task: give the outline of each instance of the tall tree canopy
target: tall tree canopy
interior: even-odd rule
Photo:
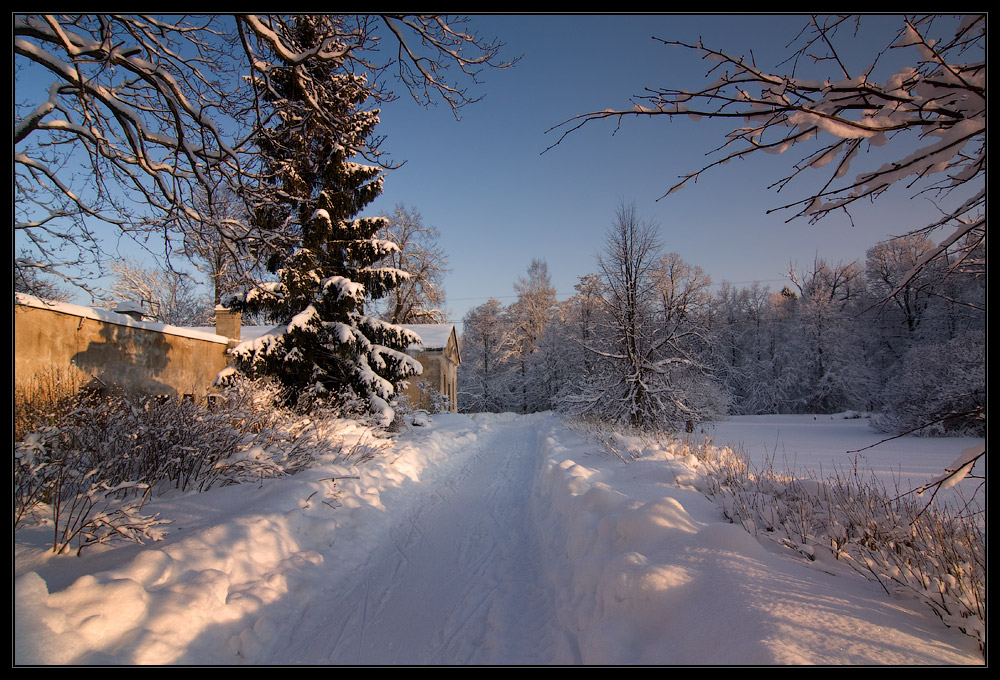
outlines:
[[[366,299],[380,299],[409,276],[404,271],[380,263],[398,247],[376,235],[385,226],[382,218],[353,218],[382,192],[383,171],[380,166],[356,162],[358,158],[377,157],[378,110],[366,107],[370,93],[364,77],[347,71],[345,62],[329,59],[273,69],[255,82],[263,99],[277,112],[274,125],[262,131],[260,142],[269,189],[259,192],[252,223],[264,232],[286,234],[287,239],[266,244],[267,268],[278,281],[257,284],[232,302],[236,309],[280,319],[283,325],[270,334],[238,346],[236,350],[240,365],[251,372],[275,375],[299,397],[331,395],[336,402],[355,397],[367,400],[375,411],[384,412],[402,381],[420,372],[420,364],[404,353],[407,346],[418,339],[412,333],[364,314]],[[302,54],[325,45],[324,36],[338,31],[337,16],[297,16],[284,39]]]
[[[661,258],[656,225],[642,220],[633,204],[621,204],[608,234],[604,251],[597,257],[601,280],[601,313],[596,336],[586,345],[596,365],[592,373],[583,377],[562,399],[568,411],[636,427],[671,430],[687,423],[699,422],[725,410],[725,400],[709,378],[691,345],[701,332],[693,318],[686,319],[689,304],[702,285],[700,269],[696,273],[673,253]],[[674,272],[672,286],[667,285],[671,268]]]
[[[14,186],[15,270],[48,274],[84,287],[106,259],[105,239],[126,236],[168,258],[201,223],[207,235],[215,231],[226,247],[240,254],[265,250],[286,235],[251,228],[236,213],[206,208],[235,194],[253,207],[260,201],[259,191],[273,188],[265,148],[258,143],[260,132],[274,128],[278,98],[263,95],[274,77],[298,79],[303,95],[301,105],[324,115],[307,75],[311,63],[329,63],[363,79],[369,98],[380,102],[394,97],[389,82],[401,82],[420,103],[440,98],[455,110],[478,98],[470,88],[482,68],[508,66],[497,58],[502,44],[484,39],[465,29],[463,19],[429,15],[350,15],[333,17],[307,49],[298,40],[296,23],[290,16],[241,14],[168,16],[108,14],[20,15],[13,16],[14,68]]]
[[[388,264],[408,273],[408,277],[391,291],[380,306],[380,317],[384,320],[400,324],[443,323],[447,316],[443,308],[446,298],[443,282],[444,275],[449,271],[447,255],[437,243],[439,234],[435,228],[424,224],[422,216],[414,209],[398,204],[386,219],[379,235],[393,243],[397,248],[386,257]]]

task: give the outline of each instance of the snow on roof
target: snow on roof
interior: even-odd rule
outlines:
[[[31,307],[50,310],[56,312],[123,326],[159,332],[172,335],[216,342],[224,344],[228,343],[228,338],[215,334],[214,329],[208,330],[173,326],[156,322],[142,321],[137,321],[126,315],[106,310],[66,303],[43,300],[33,296],[21,293],[15,293],[15,304]]]
[[[145,314],[147,313],[140,304],[130,301],[122,301],[115,306],[114,312],[118,313],[127,314],[131,312],[137,312],[141,314]]]
[[[451,324],[403,324],[402,327],[419,335],[422,342],[418,344],[411,345],[408,349],[445,349],[455,326]]]
[[[432,350],[445,348],[454,329],[454,324],[403,324],[402,327],[415,333],[421,338],[421,342],[410,345],[407,349],[414,350],[419,350],[423,349]],[[285,325],[256,325],[254,326],[241,326],[240,335],[240,341],[245,342],[254,340],[266,335],[284,331]],[[200,328],[195,330],[210,332],[215,329]]]
[[[286,328],[286,325],[262,325],[258,326],[241,326],[240,333],[240,341],[243,342],[257,339],[265,335],[283,332]],[[215,329],[211,327],[196,327],[191,330],[195,330],[208,333],[214,333]]]
[[[27,294],[15,293],[16,304],[40,308],[119,325],[161,332],[174,335],[223,343],[228,342],[228,338],[217,334],[213,327],[179,327],[148,321],[137,321],[124,314],[111,311],[67,303],[47,301]],[[408,349],[445,349],[454,327],[452,324],[405,324],[403,327],[419,335],[422,342],[411,345]],[[265,326],[241,326],[241,342],[251,341],[280,330],[284,330],[284,326],[263,325]],[[126,305],[122,304],[117,308],[125,309]]]

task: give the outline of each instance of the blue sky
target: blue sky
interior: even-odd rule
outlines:
[[[422,213],[425,223],[437,228],[452,271],[446,279],[449,319],[458,323],[468,310],[494,296],[509,304],[515,297],[513,285],[534,258],[544,259],[560,299],[569,298],[579,277],[592,271],[619,202],[635,203],[641,217],[657,224],[664,252],[675,252],[710,275],[716,285],[725,280],[741,285],[759,281],[779,290],[788,266],[807,267],[816,255],[833,263],[859,260],[878,241],[925,223],[934,206],[899,188],[854,213],[856,227],[837,214],[812,225],[800,220],[786,224],[787,214],[766,215],[766,210],[804,196],[826,177],[817,173],[779,195],[766,188],[800,158],[795,151],[733,163],[709,172],[697,183],[661,199],[678,176],[703,167],[707,154],[721,143],[728,128],[713,121],[627,119],[616,133],[614,122],[589,124],[547,152],[559,133],[545,131],[578,114],[609,108],[624,108],[648,86],[696,87],[705,83],[707,63],[681,48],[664,46],[652,37],[703,43],[733,54],[752,54],[759,66],[784,72],[777,65],[790,54],[786,47],[807,22],[806,16],[768,15],[502,15],[477,15],[470,18],[471,29],[506,42],[504,57],[522,57],[512,69],[483,71],[483,84],[472,90],[484,99],[463,109],[460,121],[443,105],[423,109],[404,95],[383,107],[378,134],[386,136],[383,148],[402,167],[388,173],[384,193],[364,214],[388,213],[399,202]],[[900,26],[897,17],[868,16],[863,25],[873,32],[860,40],[871,49],[843,55],[852,69],[863,69]]]
[[[616,134],[614,123],[592,123],[542,154],[557,138],[546,130],[575,115],[594,110],[624,107],[648,85],[694,86],[703,82],[707,64],[684,50],[655,42],[651,36],[703,43],[731,53],[753,54],[759,66],[775,66],[789,54],[785,47],[808,19],[801,16],[659,16],[472,16],[470,25],[483,35],[504,40],[508,56],[524,55],[517,65],[509,70],[484,72],[483,100],[464,109],[458,122],[445,107],[423,109],[402,98],[383,107],[380,133],[388,137],[383,146],[403,167],[388,174],[383,196],[365,213],[388,211],[399,202],[416,209],[441,233],[440,244],[449,254],[452,272],[446,280],[451,320],[459,321],[466,311],[493,296],[508,304],[514,299],[513,283],[535,257],[544,259],[561,300],[571,295],[579,276],[592,271],[619,201],[635,203],[641,216],[658,224],[663,247],[706,271],[717,285],[724,280],[741,284],[759,280],[778,290],[789,263],[805,268],[817,255],[832,263],[863,259],[867,247],[924,221],[931,204],[898,189],[854,214],[856,225],[836,215],[812,225],[800,220],[785,224],[788,215],[765,213],[816,186],[821,174],[778,195],[766,188],[798,158],[795,151],[727,165],[705,175],[701,181],[658,201],[679,175],[702,167],[706,154],[722,142],[725,128],[710,121],[626,120]],[[891,17],[868,17],[882,46],[899,23]],[[860,69],[872,59],[871,53],[854,59]]]

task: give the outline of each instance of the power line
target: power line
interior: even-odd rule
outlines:
[[[786,278],[780,278],[778,279],[758,279],[739,281],[732,281],[726,280],[710,284],[714,287],[719,286],[724,282],[733,285],[744,285],[756,283],[785,283],[789,280]],[[448,296],[448,302],[485,300],[494,299],[513,299],[520,296],[514,294],[499,295],[468,297],[455,298]],[[576,294],[575,290],[573,293],[557,292],[555,296],[568,298]]]

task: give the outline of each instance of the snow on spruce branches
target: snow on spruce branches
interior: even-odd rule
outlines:
[[[266,250],[267,268],[278,281],[250,290],[233,304],[242,311],[281,320],[281,325],[271,334],[235,348],[238,364],[249,373],[276,375],[299,398],[327,398],[339,405],[358,398],[386,420],[393,418],[388,406],[403,380],[421,372],[420,364],[404,353],[407,346],[417,340],[415,334],[365,314],[366,300],[382,298],[409,276],[403,271],[381,263],[398,248],[393,242],[377,237],[384,224],[383,218],[354,218],[382,192],[383,175],[374,129],[379,119],[377,109],[366,108],[370,90],[364,78],[346,71],[344,60],[331,59],[293,64],[271,70],[256,82],[261,94],[277,112],[276,124],[260,134],[268,183],[257,195],[252,220],[266,229],[289,235]],[[336,17],[298,16],[286,37],[302,54],[320,48]],[[375,164],[357,161],[372,158]]]

